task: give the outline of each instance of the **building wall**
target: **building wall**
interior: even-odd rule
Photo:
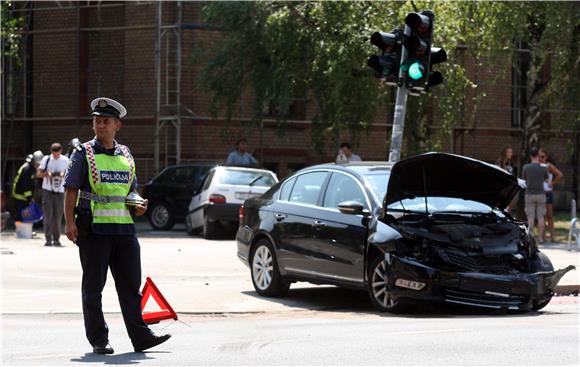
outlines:
[[[119,141],[129,145],[138,161],[138,173],[142,182],[153,176],[153,149],[155,129],[155,41],[156,3],[132,2],[121,3],[105,2],[103,6],[78,9],[67,7],[61,8],[54,2],[34,2],[34,8],[52,8],[34,12],[32,43],[32,106],[31,119],[20,119],[12,124],[5,118],[2,123],[2,155],[19,164],[28,152],[24,142],[31,135],[33,149],[41,149],[46,152],[53,140],[65,144],[75,136],[87,141],[92,135],[88,102],[98,96],[106,96],[120,100],[128,108],[129,114],[119,135]],[[197,81],[199,65],[193,57],[202,45],[220,43],[220,31],[208,29],[183,29],[182,34],[182,104],[190,110],[181,113],[188,116],[182,124],[182,156],[183,160],[224,160],[238,138],[243,136],[248,139],[250,149],[260,158],[260,141],[263,141],[264,165],[277,171],[282,177],[299,167],[334,159],[337,148],[329,147],[321,157],[317,154],[312,143],[309,121],[288,122],[282,132],[274,121],[267,121],[263,130],[250,123],[252,93],[246,93],[235,113],[237,120],[225,128],[223,121],[211,119],[209,109],[210,96],[199,88]],[[519,131],[511,127],[511,73],[505,66],[505,58],[475,60],[466,52],[456,51],[454,58],[467,67],[469,77],[478,85],[478,89],[467,89],[460,122],[452,141],[445,142],[443,149],[493,162],[505,146],[512,146],[517,156],[520,149]],[[378,112],[373,126],[358,135],[355,141],[355,151],[366,160],[386,160],[388,153],[392,105]],[[566,176],[560,188],[572,191],[572,164],[562,158],[568,153],[566,143],[572,136],[551,137],[546,144]],[[202,2],[185,2],[183,6],[183,22],[200,28],[203,24],[200,14]],[[434,140],[445,120],[433,104],[429,131]],[[163,2],[163,24],[176,23],[176,3]],[[175,64],[175,54],[163,44],[162,71]],[[175,144],[171,128],[161,131],[161,145],[162,163],[166,145]],[[486,93],[474,114],[472,98],[481,92]],[[175,89],[172,80],[168,86],[162,79],[161,91]],[[312,103],[308,105],[307,116],[312,116],[315,107]],[[350,140],[350,136],[346,133],[339,139]],[[133,29],[113,29],[122,25]],[[87,29],[79,33],[76,27]]]

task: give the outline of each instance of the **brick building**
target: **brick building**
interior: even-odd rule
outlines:
[[[53,140],[65,144],[75,136],[84,141],[92,137],[89,113],[89,101],[98,96],[106,96],[120,100],[130,111],[118,138],[130,147],[136,159],[140,182],[144,182],[167,164],[200,160],[224,160],[238,137],[247,137],[251,149],[256,149],[263,140],[263,165],[278,172],[281,177],[296,169],[315,163],[334,159],[336,148],[328,148],[322,157],[315,152],[310,135],[312,105],[305,102],[298,117],[288,122],[282,135],[274,119],[266,119],[264,129],[258,129],[250,120],[250,104],[242,101],[234,121],[226,130],[223,121],[212,119],[208,111],[209,97],[199,90],[196,80],[196,65],[192,64],[190,56],[198,45],[219,42],[220,32],[204,24],[199,12],[204,3],[194,2],[28,2],[18,3],[19,11],[25,18],[26,28],[23,46],[26,52],[20,69],[5,60],[3,66],[2,153],[3,184],[9,182],[26,155],[37,148],[46,152]],[[469,76],[487,95],[474,114],[467,103],[462,107],[463,121],[454,128],[453,137],[443,146],[444,150],[493,162],[505,146],[512,146],[517,155],[521,142],[521,124],[513,72],[507,70],[496,80],[498,64],[490,60],[486,68],[474,67],[475,61],[466,56],[455,55],[468,68]],[[558,167],[566,174],[557,194],[558,207],[567,207],[573,191],[578,190],[576,176],[580,135],[550,129],[550,116],[546,115],[543,122],[543,144],[557,159]],[[392,107],[378,113],[373,125],[358,137],[354,150],[366,160],[385,160],[388,154],[389,135],[391,130]],[[434,108],[429,125],[431,133],[442,129],[442,118]],[[575,148],[576,160],[569,154]]]

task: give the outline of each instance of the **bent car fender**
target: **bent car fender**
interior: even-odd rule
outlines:
[[[395,245],[395,241],[403,237],[398,231],[384,223],[380,221],[377,224],[376,231],[369,236],[368,243],[371,245],[373,245],[383,252],[392,252],[396,249]]]
[[[570,265],[565,268],[554,271],[538,272],[533,274],[538,276],[538,278],[542,280],[544,284],[538,284],[538,294],[548,289],[555,290],[556,286],[563,276],[568,272],[572,270],[576,269],[574,265]]]

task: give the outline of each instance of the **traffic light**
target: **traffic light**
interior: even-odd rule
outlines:
[[[375,71],[375,77],[385,80],[390,85],[397,85],[401,55],[402,30],[396,29],[390,33],[386,32],[377,32],[373,33],[370,40],[372,44],[378,47],[382,52],[381,56],[373,55],[367,60],[367,65]]]
[[[404,82],[411,95],[416,95],[426,92],[429,87],[437,85],[443,82],[443,77],[441,73],[432,71],[432,65],[445,61],[447,57],[445,50],[432,47],[432,42],[434,26],[434,13],[429,10],[425,10],[418,13],[409,13],[405,19],[405,24],[411,29],[411,34],[405,37],[403,44],[408,51],[407,57],[403,62],[402,68],[405,72]]]
[[[431,51],[429,71],[428,79],[426,87],[426,91],[431,87],[443,83],[443,75],[438,71],[432,71],[432,66],[439,63],[443,62],[447,60],[447,55],[445,49],[435,47],[431,47]]]

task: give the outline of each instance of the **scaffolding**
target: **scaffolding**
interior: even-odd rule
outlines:
[[[165,166],[171,163],[179,164],[181,160],[181,134],[182,116],[181,85],[182,39],[181,35],[182,29],[182,2],[177,0],[175,22],[169,25],[163,25],[163,3],[158,1],[156,11],[156,33],[155,56],[156,90],[156,107],[155,111],[156,119],[154,138],[154,170],[159,172],[160,164],[160,139],[164,133]],[[165,64],[164,73],[162,73],[162,57],[164,57]],[[162,56],[162,46],[165,42],[165,54]],[[168,137],[171,133],[175,134],[175,140]],[[165,89],[162,91],[162,84]]]
[[[181,127],[183,119],[195,117],[190,106],[184,105],[181,97],[182,64],[183,60],[182,49],[182,34],[183,30],[208,29],[203,25],[183,22],[183,9],[182,0],[172,2],[154,1],[134,1],[130,5],[155,6],[155,21],[147,24],[111,26],[99,25],[89,26],[82,21],[82,12],[91,9],[113,9],[125,7],[126,3],[63,1],[50,3],[50,5],[28,1],[19,3],[12,11],[26,18],[26,25],[22,31],[22,50],[23,61],[29,51],[26,46],[32,38],[37,35],[75,34],[77,45],[76,55],[78,60],[82,34],[100,34],[104,32],[118,32],[148,30],[155,31],[155,111],[153,116],[132,116],[128,118],[148,119],[155,120],[154,135],[153,171],[157,172],[165,166],[172,164],[179,164],[182,160],[182,150]],[[82,126],[86,119],[82,114],[82,105],[78,103],[75,116],[33,116],[27,102],[32,92],[26,89],[27,84],[25,79],[29,77],[28,64],[24,62],[20,72],[8,76],[14,79],[18,89],[13,97],[14,104],[9,110],[14,111],[19,110],[6,118],[7,124],[3,124],[5,130],[3,134],[11,135],[15,122],[52,121],[76,121],[78,126]],[[76,26],[46,29],[34,29],[31,25],[34,12],[76,11]],[[7,138],[6,146],[2,147],[2,172],[5,172],[12,140]],[[81,72],[78,63],[75,68],[68,71],[76,74],[76,80],[81,81]],[[80,88],[76,88],[69,97],[79,101]],[[164,11],[164,6],[173,8]],[[3,84],[6,76],[3,71]],[[3,58],[3,70],[6,71]],[[21,158],[12,157],[13,161]],[[24,102],[19,109],[18,104]]]

